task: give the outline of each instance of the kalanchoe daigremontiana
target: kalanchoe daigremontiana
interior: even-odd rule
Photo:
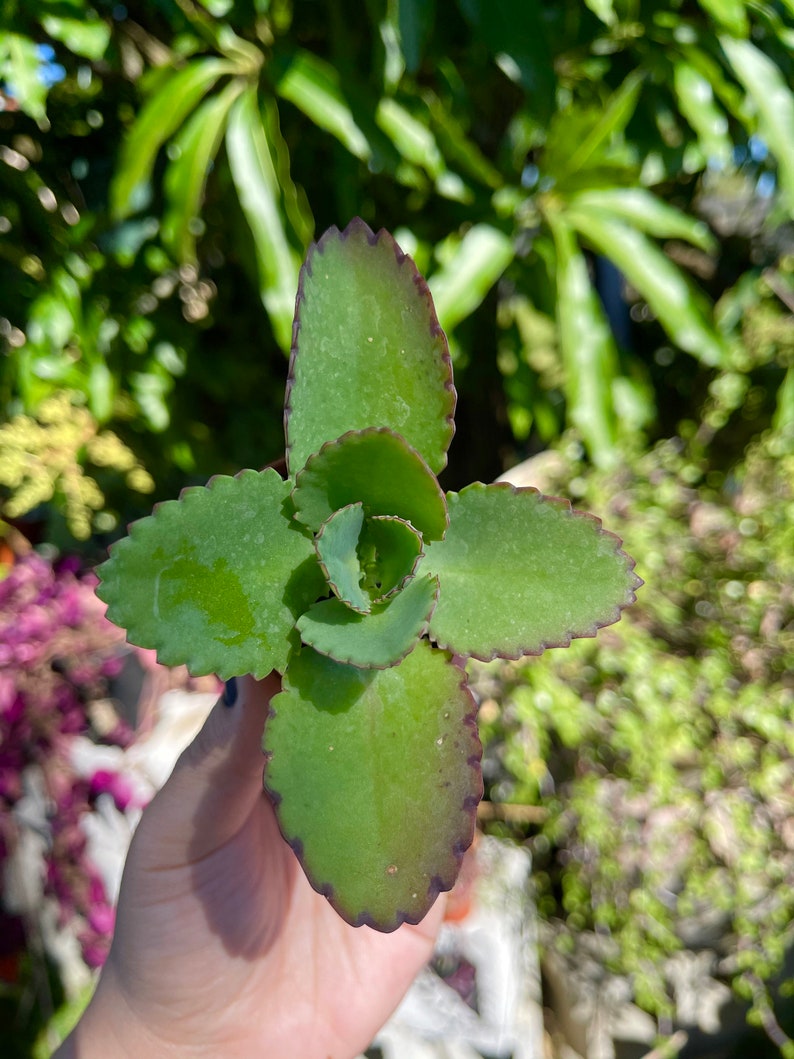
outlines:
[[[299,282],[285,413],[288,476],[249,470],[190,489],[133,526],[100,569],[100,596],[133,643],[155,649],[164,664],[185,663],[194,674],[283,673],[283,691],[274,699],[265,727],[266,783],[286,839],[293,845],[312,883],[349,922],[387,930],[422,919],[438,892],[451,888],[471,837],[482,786],[475,707],[461,661],[535,654],[616,621],[640,582],[618,539],[601,529],[598,520],[533,490],[477,483],[446,496],[437,483],[454,430],[455,394],[448,348],[424,280],[388,234],[355,220],[342,233],[332,227],[310,251]]]

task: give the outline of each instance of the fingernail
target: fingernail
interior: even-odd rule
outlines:
[[[225,707],[230,708],[235,705],[238,697],[237,682],[236,678],[232,676],[225,684],[224,690],[221,697],[221,701]]]

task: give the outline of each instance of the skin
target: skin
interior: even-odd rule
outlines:
[[[292,851],[281,837],[271,805],[262,790],[261,734],[270,699],[280,688],[273,675],[262,681],[239,679],[235,706],[215,705],[201,732],[176,763],[173,774],[144,813],[132,843],[125,866],[112,948],[91,1003],[70,1037],[55,1054],[55,1059],[122,1059],[126,1057],[262,1057],[266,1059],[351,1059],[365,1049],[399,1002],[418,971],[429,958],[444,911],[441,899],[419,926],[404,925],[389,935],[347,925],[308,883]]]

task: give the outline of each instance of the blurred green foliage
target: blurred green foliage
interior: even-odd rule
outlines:
[[[793,411],[794,378],[776,346],[750,366],[743,355],[741,312],[714,313],[714,302],[763,278],[776,300],[792,301],[786,229],[794,206],[794,21],[790,2],[601,0],[587,4],[525,3],[520,0],[368,0],[161,0],[3,0],[0,36],[0,235],[1,335],[7,350],[0,366],[0,404],[7,414],[34,413],[42,399],[63,388],[80,392],[98,425],[111,424],[155,478],[157,495],[171,495],[182,482],[276,458],[282,447],[280,409],[299,263],[314,232],[357,215],[395,232],[429,277],[442,322],[451,333],[460,393],[459,435],[447,484],[495,476],[503,465],[576,427],[592,460],[606,467],[627,438],[663,433],[696,411],[716,371],[765,372],[766,395],[757,426]],[[119,501],[117,519],[140,511]]]
[[[779,974],[794,939],[794,796],[794,430],[769,431],[749,447],[746,458],[727,473],[716,468],[701,445],[702,434],[664,441],[612,472],[595,472],[583,465],[579,443],[564,444],[527,473],[547,490],[570,495],[577,506],[598,511],[624,541],[647,585],[619,625],[536,660],[481,668],[487,783],[492,801],[543,806],[548,813],[544,826],[528,830],[496,826],[530,842],[543,917],[564,922],[565,931],[595,930],[612,941],[613,968],[630,976],[638,1003],[654,1012],[673,1017],[672,991],[664,973],[664,959],[696,938],[714,934],[727,979],[761,1013],[770,1000],[761,985]]]

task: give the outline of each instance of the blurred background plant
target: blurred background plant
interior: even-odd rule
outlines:
[[[122,779],[109,771],[81,774],[72,755],[78,740],[89,735],[99,744],[125,746],[133,733],[110,708],[100,709],[111,677],[121,668],[118,646],[124,636],[102,618],[103,609],[93,594],[94,577],[78,574],[79,559],[53,563],[32,550],[19,556],[0,582],[0,872],[2,876],[0,1022],[9,1056],[28,1056],[42,1018],[52,1017],[69,993],[71,999],[88,985],[88,975],[76,980],[67,972],[77,952],[89,968],[103,964],[113,926],[112,900],[95,865],[86,854],[87,838],[80,824],[102,791],[111,790],[125,807],[132,799]],[[37,1017],[19,1018],[31,1005]]]
[[[4,0],[0,5],[0,412],[0,514],[9,520],[32,503],[38,538],[92,560],[123,525],[186,485],[275,459],[283,448],[281,410],[298,267],[312,237],[354,215],[391,230],[428,277],[453,353],[460,401],[446,487],[493,478],[523,458],[550,448],[561,469],[548,485],[601,513],[625,538],[649,587],[630,621],[595,641],[503,673],[505,697],[488,725],[494,801],[542,801],[548,824],[516,835],[535,850],[542,912],[556,922],[614,932],[645,1006],[665,1011],[661,954],[674,944],[679,916],[713,878],[744,965],[726,975],[742,989],[769,980],[781,951],[740,886],[742,876],[765,884],[776,908],[786,909],[784,854],[753,870],[721,853],[715,831],[735,829],[758,864],[778,840],[787,758],[784,717],[789,700],[791,541],[785,530],[794,410],[794,6],[790,0],[541,0],[157,0]],[[683,880],[655,935],[635,895],[661,885],[652,862],[626,861],[628,845],[677,792],[672,832],[692,816],[700,827],[675,868]],[[611,831],[597,814],[642,788],[644,800]],[[652,761],[640,753],[642,729],[658,732]],[[702,529],[709,512],[732,529]]]
[[[794,27],[788,3],[602,1],[585,4],[380,0],[361,8],[344,0],[295,4],[287,0],[171,0],[163,4],[77,0],[7,1],[0,47],[2,86],[0,190],[2,334],[9,350],[0,375],[0,401],[8,414],[34,414],[46,395],[65,388],[80,394],[100,427],[110,424],[152,476],[159,496],[187,478],[268,461],[282,448],[278,410],[299,264],[312,235],[355,214],[395,232],[429,277],[442,322],[452,336],[463,417],[449,484],[473,470],[483,480],[575,425],[593,462],[609,464],[626,438],[666,435],[696,410],[716,372],[765,379],[757,425],[794,405],[794,375],[778,344],[758,343],[749,362],[742,341],[741,315],[753,301],[780,315],[792,303],[790,218],[794,203],[794,96],[790,91]],[[727,297],[734,310],[714,313],[714,302]]]
[[[640,601],[622,621],[597,636],[528,662],[478,667],[488,797],[504,818],[488,824],[490,831],[525,841],[533,852],[538,904],[554,946],[575,954],[578,931],[598,935],[606,965],[630,977],[636,1002],[662,1020],[676,1021],[676,1000],[666,961],[684,947],[709,955],[701,974],[729,983],[751,1006],[751,1017],[770,1027],[785,1056],[793,1053],[794,1012],[784,999],[778,1025],[768,983],[777,989],[792,947],[794,851],[792,787],[794,744],[794,431],[771,431],[751,445],[742,463],[727,473],[716,469],[696,437],[665,440],[614,471],[593,471],[582,462],[582,446],[574,439],[508,473],[511,479],[533,484],[598,513],[640,559],[646,582]],[[538,806],[533,825],[511,824],[510,804]]]
[[[17,415],[0,427],[0,486],[8,490],[2,508],[7,518],[19,520],[41,506],[53,502],[57,511],[63,510],[66,531],[79,541],[88,540],[93,530],[114,529],[115,521],[105,508],[105,497],[97,481],[84,473],[83,463],[87,461],[97,467],[123,473],[125,486],[134,492],[147,493],[154,487],[151,477],[141,466],[129,448],[112,432],[99,429],[91,413],[79,404],[68,391],[57,391],[41,401],[36,416]],[[54,511],[48,520],[49,544],[64,543],[64,534],[57,532]]]

